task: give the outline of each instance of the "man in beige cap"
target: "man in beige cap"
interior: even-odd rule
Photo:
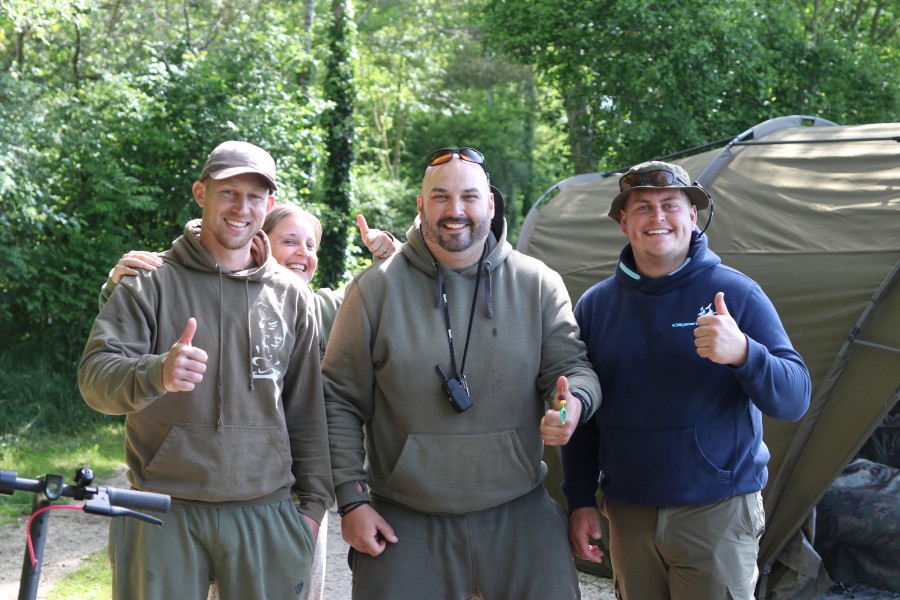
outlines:
[[[191,190],[203,217],[189,222],[170,250],[160,255],[166,267],[122,279],[95,320],[79,369],[79,386],[86,402],[101,413],[126,415],[126,458],[129,482],[137,489],[171,495],[172,507],[160,528],[130,518],[111,521],[109,551],[113,574],[113,598],[135,600],[206,597],[210,579],[217,580],[221,600],[253,598],[307,598],[310,586],[310,567],[319,524],[333,498],[319,360],[317,322],[309,288],[299,277],[278,266],[260,229],[276,189],[275,162],[265,150],[246,142],[228,141],[213,150]]]

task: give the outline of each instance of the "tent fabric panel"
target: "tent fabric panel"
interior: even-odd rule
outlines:
[[[774,560],[780,550],[825,492],[831,483],[897,402],[900,395],[900,286],[896,285],[899,272],[893,271],[894,279],[886,283],[886,287],[862,326],[847,347],[846,356],[838,356],[832,370],[814,393],[813,402],[793,443],[800,447],[788,451],[797,454],[796,462],[779,479],[788,485],[782,485],[777,498],[777,507],[768,518],[773,534],[763,537],[760,549],[760,562],[764,564]],[[880,348],[862,344],[857,341],[871,342]]]
[[[870,142],[744,146],[735,148],[726,176],[721,176],[708,186],[721,212],[729,216],[709,232],[711,246],[722,251],[841,252],[897,248],[896,236],[882,237],[871,236],[873,231],[884,230],[885,208],[900,209],[900,174],[897,167],[900,160],[900,146],[897,142],[874,141]],[[810,132],[820,136],[839,128],[823,127]]]

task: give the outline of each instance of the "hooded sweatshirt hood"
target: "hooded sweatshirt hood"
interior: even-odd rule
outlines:
[[[499,241],[493,232],[489,232],[485,244],[485,250],[480,261],[462,270],[457,271],[441,266],[428,247],[421,230],[421,220],[417,216],[414,223],[408,230],[406,235],[408,243],[402,246],[400,252],[419,270],[435,278],[435,302],[440,306],[441,298],[441,285],[445,279],[460,277],[471,279],[478,277],[480,263],[483,290],[488,318],[493,318],[494,310],[492,274],[509,255],[512,250],[511,246],[506,240],[506,223],[504,219]]]
[[[245,278],[250,281],[262,281],[271,274],[272,270],[278,267],[277,262],[272,258],[269,240],[265,233],[261,231],[257,232],[251,240],[251,256],[255,264],[245,269],[237,271],[230,271],[221,269],[212,256],[202,245],[200,241],[201,219],[195,219],[188,222],[184,227],[183,234],[173,242],[173,251],[187,268],[208,273],[218,273],[236,278]]]

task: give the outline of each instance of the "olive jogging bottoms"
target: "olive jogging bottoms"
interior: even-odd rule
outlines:
[[[375,501],[372,505],[395,531],[399,542],[387,546],[381,555],[373,557],[351,549],[348,558],[353,575],[353,600],[509,600],[576,600],[581,598],[578,579],[567,537],[567,517],[562,508],[540,486],[526,495],[493,508],[464,514],[441,515],[421,513],[393,503]]]
[[[169,512],[158,515],[164,522],[159,526],[129,518],[116,518],[111,521],[108,552],[113,574],[113,600],[207,600],[211,580],[217,581],[219,600],[306,600],[310,590],[310,571],[314,547],[311,531],[291,500],[254,506],[215,508],[187,504],[173,500]]]

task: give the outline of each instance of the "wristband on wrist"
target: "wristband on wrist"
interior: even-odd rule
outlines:
[[[590,409],[590,405],[586,399],[579,392],[571,391],[571,394],[581,402],[582,406],[582,412],[580,417],[579,424],[583,424],[588,421]]]
[[[365,504],[370,504],[370,501],[358,501],[356,502],[350,503],[339,508],[338,513],[340,517],[343,517],[351,512],[357,508]]]

